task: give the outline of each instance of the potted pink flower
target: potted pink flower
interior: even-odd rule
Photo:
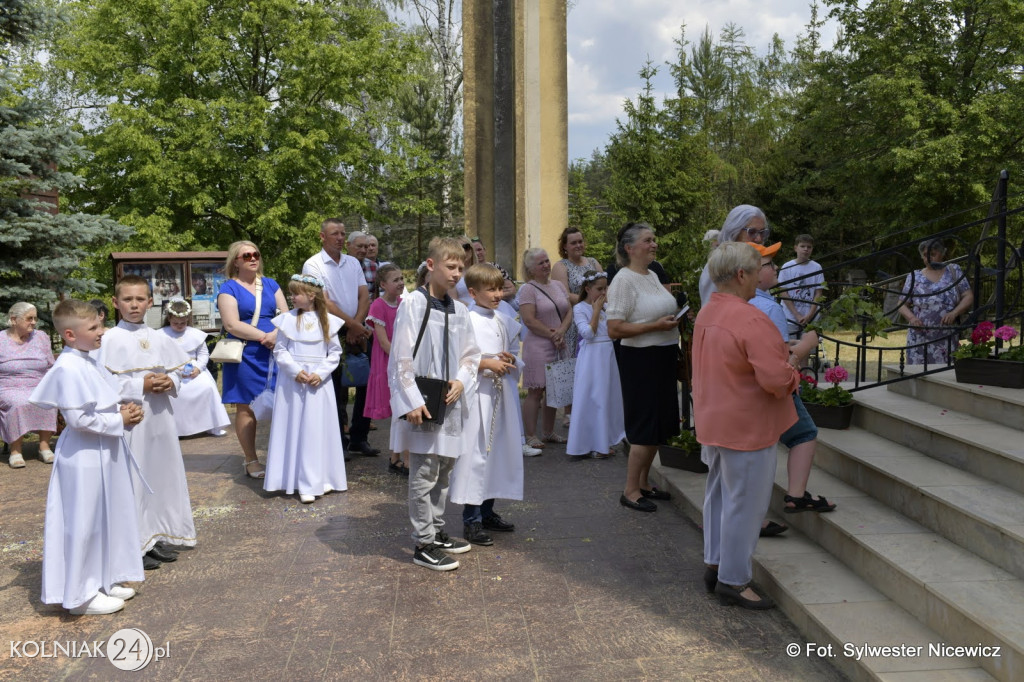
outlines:
[[[1011,345],[1012,340],[1019,337],[1018,331],[1012,326],[1004,325],[997,328],[992,321],[981,321],[972,332],[970,340],[963,343],[953,352],[956,382],[1013,388],[1024,388],[1024,347],[1019,343],[1015,346]],[[997,339],[1007,342],[1007,346],[997,352],[995,347]]]
[[[849,371],[838,365],[826,370],[824,379],[833,386],[823,389],[819,388],[813,378],[804,376],[801,381],[801,399],[816,425],[821,428],[843,429],[848,428],[852,420],[854,404],[852,394],[839,384],[849,379]]]

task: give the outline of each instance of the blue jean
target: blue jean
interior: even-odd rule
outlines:
[[[484,518],[489,518],[494,514],[493,510],[495,499],[489,499],[484,501],[481,505],[464,504],[463,517],[464,524],[477,523],[482,522]]]

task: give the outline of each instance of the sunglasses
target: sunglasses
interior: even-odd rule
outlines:
[[[763,239],[767,239],[771,232],[770,228],[759,229],[751,227],[746,228],[742,228],[740,232],[745,232],[751,238],[761,235]]]
[[[259,261],[261,257],[260,253],[256,252],[250,252],[248,253],[240,254],[239,258],[246,262],[255,261]]]
[[[472,238],[469,240],[473,243],[480,243],[480,238],[476,237]]]

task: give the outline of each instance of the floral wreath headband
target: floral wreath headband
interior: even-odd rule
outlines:
[[[323,282],[317,278],[310,275],[298,274],[293,274],[290,279],[293,281],[313,286],[320,289],[324,289],[325,286]]]
[[[166,311],[168,315],[177,318],[186,318],[190,316],[192,312],[192,308],[188,301],[187,301],[182,298],[175,298],[170,301]],[[183,312],[177,312],[171,305],[182,303],[185,307]]]
[[[591,275],[583,278],[583,283],[588,284],[595,281],[599,279],[607,279],[608,277],[607,272],[598,272]]]

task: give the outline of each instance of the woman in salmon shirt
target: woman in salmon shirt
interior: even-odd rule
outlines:
[[[704,504],[705,583],[708,590],[717,593],[722,604],[734,604],[753,609],[768,609],[774,605],[769,598],[758,595],[748,584],[752,576],[752,556],[770,500],[776,465],[776,444],[781,434],[796,422],[797,417],[791,396],[799,384],[799,372],[788,363],[788,350],[770,319],[747,302],[755,294],[761,257],[753,247],[739,242],[725,242],[712,252],[706,269],[717,290],[695,319],[693,351],[693,380],[696,434],[703,447],[703,458],[709,467]]]

